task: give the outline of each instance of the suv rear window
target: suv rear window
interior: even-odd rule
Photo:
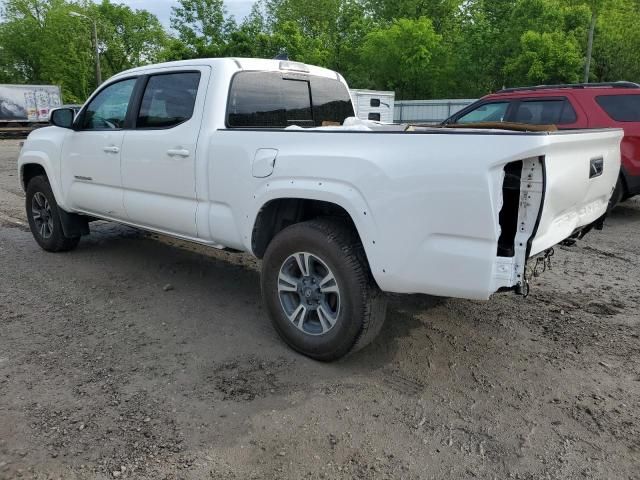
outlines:
[[[575,123],[577,119],[576,113],[569,101],[565,99],[556,99],[554,100],[539,100],[523,101],[518,104],[517,109],[513,114],[512,122],[539,125],[558,125]]]
[[[344,85],[339,81],[320,77],[289,76],[276,72],[239,72],[234,78],[230,89],[227,121],[228,127],[261,128],[285,128],[292,125],[307,127],[322,126],[323,122],[334,122],[342,124],[346,118],[354,115],[349,93]]]
[[[626,94],[624,95],[608,95],[595,97],[597,102],[603,110],[607,113],[609,117],[616,121],[623,122],[640,122],[640,94]]]

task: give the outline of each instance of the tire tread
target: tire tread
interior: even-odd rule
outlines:
[[[62,229],[58,212],[59,207],[57,203],[49,182],[47,178],[41,174],[32,178],[27,185],[26,200],[27,215],[30,220],[28,212],[30,208],[29,201],[34,190],[44,192],[52,205],[52,211],[54,214],[55,227],[58,231],[53,236],[53,242],[45,244],[33,233],[38,243],[44,250],[56,253],[69,251],[74,249],[79,245],[80,237],[66,237]],[[31,227],[31,219],[29,222]]]
[[[349,268],[356,274],[358,283],[360,284],[361,302],[364,308],[361,331],[345,355],[357,352],[371,343],[379,333],[384,323],[386,312],[387,298],[380,290],[373,279],[362,243],[353,228],[344,220],[337,217],[322,217],[299,224],[316,230],[327,238],[329,242],[333,242],[341,249]]]

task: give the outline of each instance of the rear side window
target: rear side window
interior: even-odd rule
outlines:
[[[153,76],[149,78],[143,97],[141,106],[136,125],[137,129],[160,128],[169,128],[185,122],[192,117],[200,79],[200,72],[186,72],[182,73],[165,74]]]
[[[623,122],[640,122],[640,94],[627,94],[625,95],[614,95],[598,96],[596,99],[597,102],[608,115],[611,118],[616,121]]]
[[[541,125],[558,125],[575,123],[578,119],[575,111],[567,99],[555,99],[553,100],[539,100],[523,101],[519,103],[511,121],[518,123]]]
[[[496,102],[494,103],[485,103],[458,118],[454,123],[463,124],[473,123],[494,122],[503,122],[510,102]]]
[[[324,121],[341,123],[349,116],[353,116],[353,109],[347,89],[339,81],[315,77],[289,77],[278,72],[240,72],[234,77],[230,91],[227,122],[229,127],[260,128],[285,128],[292,125],[306,127],[321,126]]]

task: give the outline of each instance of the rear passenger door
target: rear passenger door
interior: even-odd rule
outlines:
[[[137,91],[134,100],[137,112],[134,129],[126,133],[122,147],[122,181],[124,193],[124,205],[128,218],[132,223],[165,232],[193,238],[197,237],[196,215],[197,201],[195,175],[198,139],[201,126],[207,88],[210,75],[210,67],[189,67],[167,71],[160,71],[146,75]]]

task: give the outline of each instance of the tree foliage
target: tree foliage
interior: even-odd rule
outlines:
[[[94,49],[92,41],[92,24],[88,19],[70,15],[73,11],[96,21],[98,33],[101,62],[104,78],[137,65],[156,61],[164,48],[167,35],[157,18],[146,11],[134,11],[126,6],[113,4],[105,0],[100,5],[85,0],[73,3],[65,0],[5,0],[0,27],[0,45],[3,53],[0,59],[0,83],[36,83],[62,85],[64,101],[73,102],[83,101],[96,86],[94,70]]]
[[[591,81],[640,80],[640,2],[636,0],[318,0],[257,0],[249,17],[240,20],[229,16],[223,0],[178,0],[172,12],[170,30],[163,27],[154,15],[107,0],[97,4],[89,0],[0,0],[0,83],[50,83],[62,85],[66,101],[82,101],[95,86],[90,21],[69,15],[73,10],[97,21],[101,62],[105,78],[127,68],[155,61],[217,56],[272,57],[285,51],[293,59],[339,70],[354,88],[393,89],[400,98],[476,97],[503,86],[580,81],[587,61],[589,31],[593,32],[590,75]]]

